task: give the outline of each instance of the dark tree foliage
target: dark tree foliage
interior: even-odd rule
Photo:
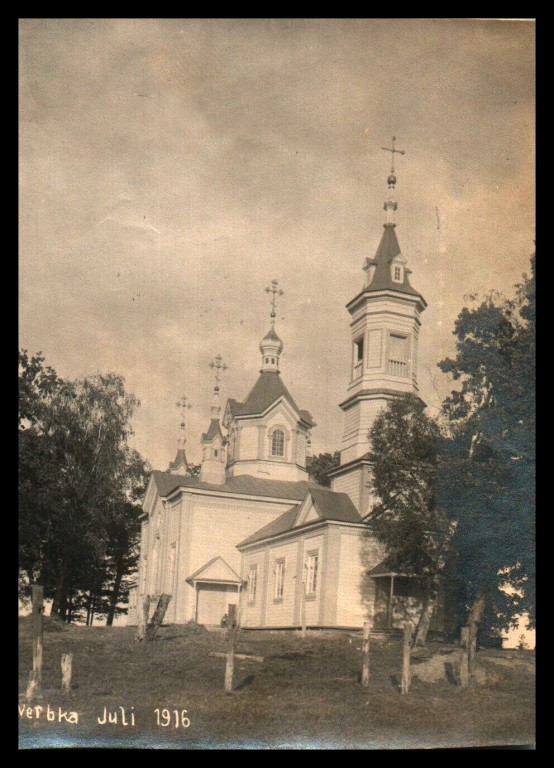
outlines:
[[[333,454],[329,453],[320,454],[312,457],[309,469],[309,474],[319,485],[330,486],[330,480],[328,477],[328,473],[340,465],[340,452],[336,450]]]
[[[20,504],[19,520],[21,584],[38,581],[44,585],[46,597],[53,598],[52,613],[68,620],[78,617],[81,602],[107,599],[110,622],[125,598],[125,580],[135,567],[140,524],[138,498],[143,488],[148,467],[137,453],[129,447],[130,419],[139,402],[126,392],[122,377],[113,374],[92,376],[80,381],[62,382],[40,354],[31,358],[23,350],[19,356],[20,384],[19,482]]]
[[[437,598],[439,582],[451,536],[451,525],[444,511],[436,504],[437,452],[439,429],[435,421],[426,415],[424,404],[415,395],[407,394],[391,401],[375,420],[370,433],[374,502],[367,522],[369,535],[378,539],[386,548],[388,562],[393,569],[417,578],[425,587],[425,597],[415,637],[416,644],[425,645],[428,629]]]
[[[479,608],[484,611],[483,624],[495,629],[506,628],[517,612],[526,611],[534,624],[535,567],[534,563],[535,407],[535,259],[531,259],[531,275],[518,286],[513,300],[492,293],[473,308],[462,310],[455,324],[456,357],[441,362],[439,366],[461,385],[444,401],[443,410],[448,428],[439,453],[439,500],[456,524],[454,540],[455,559],[452,563],[452,576],[457,580],[460,623]],[[506,584],[511,586],[511,593],[500,588]]]

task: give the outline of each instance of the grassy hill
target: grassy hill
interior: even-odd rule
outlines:
[[[236,652],[264,656],[263,664],[243,659],[235,662],[235,690],[230,695],[223,691],[225,659],[208,656],[211,651],[225,651],[225,635],[195,625],[162,627],[155,642],[135,643],[135,628],[65,626],[45,618],[43,694],[33,705],[31,718],[23,697],[31,664],[30,618],[20,619],[19,700],[20,747],[57,746],[191,748],[250,748],[279,747],[393,748],[467,745],[526,744],[534,742],[534,654],[523,651],[479,651],[477,680],[466,690],[458,687],[448,663],[455,658],[454,649],[437,644],[430,649],[439,655],[432,660],[413,658],[413,684],[407,697],[398,692],[402,651],[399,640],[371,641],[371,685],[364,689],[359,684],[361,640],[344,634],[326,632],[309,634],[305,640],[293,633],[241,631]],[[61,694],[60,654],[73,652],[73,688],[70,698]],[[58,722],[58,708],[78,713],[79,723]],[[104,719],[104,708],[118,713],[118,724],[99,725],[97,718]],[[163,708],[169,711],[170,724],[164,728]],[[130,725],[121,725],[121,706]],[[186,725],[180,722],[183,709]],[[47,720],[47,706],[53,719]],[[175,709],[179,725],[175,727]]]

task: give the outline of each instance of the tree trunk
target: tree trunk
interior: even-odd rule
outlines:
[[[477,647],[477,639],[478,627],[484,611],[486,603],[486,599],[483,592],[479,592],[470,609],[467,622],[468,630],[469,657],[470,669],[473,673],[475,664],[475,654]]]
[[[119,600],[121,584],[124,573],[124,564],[122,559],[118,559],[116,566],[116,572],[114,584],[112,592],[110,596],[109,608],[106,622],[106,626],[112,626],[118,601]]]
[[[481,620],[485,607],[486,600],[484,593],[480,592],[477,596],[475,600],[470,609],[468,617],[468,624],[479,624]]]
[[[438,593],[438,581],[435,577],[429,580],[426,592],[425,600],[418,623],[414,643],[415,646],[425,646],[432,615],[437,603]]]
[[[86,626],[90,626],[91,622],[92,598],[91,592],[89,591],[87,602]]]
[[[51,609],[51,616],[59,619],[61,611],[60,611],[62,604],[66,598],[67,587],[66,583],[67,567],[67,563],[64,559],[61,564],[57,579],[56,586]]]

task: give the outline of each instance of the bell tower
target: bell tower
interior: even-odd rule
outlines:
[[[396,234],[395,212],[397,208],[395,189],[397,180],[394,170],[394,153],[405,154],[403,150],[395,149],[393,136],[392,148],[382,148],[391,152],[393,161],[390,174],[387,180],[388,190],[384,205],[385,219],[382,238],[374,258],[367,258],[363,267],[366,274],[362,290],[346,305],[351,317],[351,363],[346,398],[339,404],[344,413],[344,424],[341,448],[341,465],[330,474],[333,490],[347,492],[362,516],[369,512],[369,488],[371,477],[369,432],[376,417],[391,399],[405,393],[417,394],[417,356],[420,316],[427,305],[422,295],[411,286],[409,278],[411,272],[401,251]]]

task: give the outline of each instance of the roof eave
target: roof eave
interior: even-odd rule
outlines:
[[[365,288],[345,305],[350,312],[365,298],[370,298],[390,296],[394,298],[399,298],[416,303],[419,303],[422,311],[428,306],[426,301],[422,295],[414,289],[414,293],[410,292],[406,292],[399,289],[385,288],[372,290],[371,288]]]

